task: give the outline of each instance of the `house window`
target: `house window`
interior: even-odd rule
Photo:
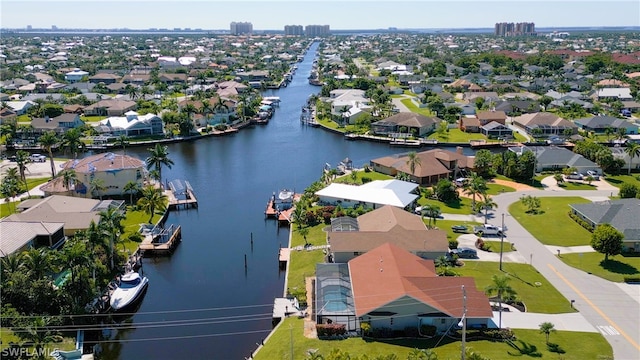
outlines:
[[[142,175],[141,176],[141,172],[142,171],[138,170],[136,172],[136,179],[141,179]]]
[[[445,324],[446,322],[447,321],[443,318],[442,320],[441,318],[441,324]]]
[[[393,319],[391,316],[390,320],[390,324],[392,327],[393,323]]]

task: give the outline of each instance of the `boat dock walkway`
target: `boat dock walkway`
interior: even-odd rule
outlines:
[[[169,201],[168,206],[169,209],[178,209],[181,205],[185,208],[191,207],[198,208],[198,202],[193,190],[188,181],[184,181],[176,179],[168,183],[168,189],[164,190],[164,193],[167,197]]]
[[[181,242],[181,226],[172,225],[168,228],[163,230],[157,234],[147,234],[138,249],[143,255],[149,254],[154,255],[170,255],[175,249],[179,242]]]

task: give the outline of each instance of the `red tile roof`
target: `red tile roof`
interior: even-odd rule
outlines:
[[[467,297],[467,317],[472,318],[489,318],[493,316],[488,299],[484,294],[476,289],[474,278],[467,277],[440,277],[436,275],[434,264],[432,260],[425,260],[391,244],[387,243],[349,261],[349,266],[356,316],[363,316],[403,297],[411,297],[440,311],[452,317],[461,317],[463,312],[463,305],[462,286],[464,285]]]

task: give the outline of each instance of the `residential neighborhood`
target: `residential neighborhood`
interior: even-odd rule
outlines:
[[[190,325],[202,332],[192,338],[231,338],[252,359],[364,358],[458,358],[470,348],[481,358],[520,356],[577,359],[632,359],[637,352],[640,263],[640,212],[640,42],[635,31],[497,35],[477,33],[426,33],[395,30],[324,34],[308,36],[269,32],[230,33],[69,34],[11,33],[0,40],[1,211],[2,311],[10,315],[0,324],[8,346],[36,348],[26,334],[38,324],[23,319],[57,319],[42,326],[51,337],[36,344],[54,358],[69,351],[70,358],[174,357],[178,342],[150,349],[143,321],[133,316],[131,333],[118,330],[124,323],[105,316],[118,312],[108,300],[133,272],[150,284],[125,315],[211,312],[211,326],[227,316],[229,328],[205,328],[193,319],[176,320],[156,335],[169,340]],[[215,356],[235,358],[241,351],[217,344],[230,352]],[[85,346],[76,343],[88,334]]]

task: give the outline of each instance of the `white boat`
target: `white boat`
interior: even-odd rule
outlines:
[[[115,311],[121,310],[134,303],[144,291],[148,284],[148,278],[143,276],[136,272],[128,272],[121,277],[119,285],[111,294],[110,301],[111,308]]]

